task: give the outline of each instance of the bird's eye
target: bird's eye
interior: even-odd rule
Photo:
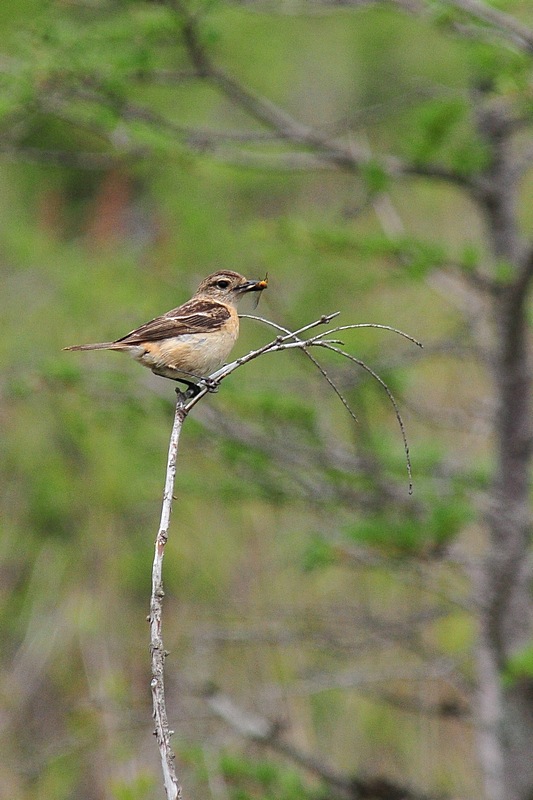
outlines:
[[[227,280],[223,279],[216,281],[216,286],[221,289],[227,289],[231,283]]]

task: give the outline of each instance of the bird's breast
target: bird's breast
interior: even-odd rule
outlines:
[[[222,366],[226,360],[238,336],[238,320],[237,325],[229,326],[216,332],[187,334],[152,342],[146,342],[131,348],[131,355],[141,363],[149,368],[167,372],[170,378],[180,373],[199,378],[208,376]]]

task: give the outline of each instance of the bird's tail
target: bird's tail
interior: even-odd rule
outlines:
[[[86,344],[80,345],[70,346],[63,348],[63,350],[70,351],[100,350],[103,349],[113,349],[114,342],[105,342],[103,343]]]

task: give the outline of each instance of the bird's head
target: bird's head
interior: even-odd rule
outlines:
[[[223,270],[212,274],[205,278],[198,288],[196,295],[206,297],[227,303],[236,304],[243,295],[249,292],[260,292],[267,288],[268,282],[267,278],[260,280],[248,280],[243,276],[236,272],[228,270]]]

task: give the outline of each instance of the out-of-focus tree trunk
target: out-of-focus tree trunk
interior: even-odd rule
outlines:
[[[530,353],[525,305],[531,274],[531,257],[518,231],[516,200],[519,179],[512,154],[511,117],[503,105],[496,109],[482,106],[478,118],[478,129],[490,150],[490,163],[483,176],[484,187],[479,199],[486,220],[493,259],[506,278],[492,293],[494,342],[488,343],[495,401],[494,438],[496,463],[487,509],[488,543],[478,585],[479,637],[477,646],[479,747],[487,797],[491,800],[527,800],[533,796],[533,761],[529,755],[533,736],[533,685],[530,679],[515,680],[508,689],[503,685],[502,674],[509,660],[531,637],[532,606],[530,589],[531,567],[528,557],[531,529],[529,478],[532,439]]]

